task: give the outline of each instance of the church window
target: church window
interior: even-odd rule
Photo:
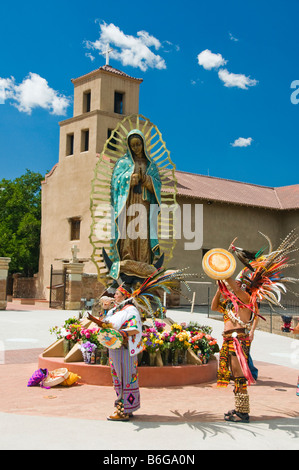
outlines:
[[[71,134],[67,134],[66,145],[66,156],[73,155],[74,151],[74,135],[73,133]]]
[[[90,90],[83,93],[83,113],[85,113],[90,112],[91,108],[91,92]]]
[[[80,231],[81,219],[78,217],[74,217],[76,218],[72,218],[68,221],[70,221],[70,240],[79,240],[80,238]]]
[[[124,93],[116,92],[115,91],[114,102],[114,112],[119,114],[123,114],[124,112]]]
[[[89,150],[89,130],[87,129],[81,131],[81,152],[84,152]]]

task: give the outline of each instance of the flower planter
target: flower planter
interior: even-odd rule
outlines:
[[[139,387],[159,387],[182,386],[206,383],[211,382],[215,382],[217,378],[218,361],[211,358],[208,364],[202,365],[196,365],[190,364],[173,367],[172,365],[161,367],[150,367],[147,365],[138,367]],[[81,378],[79,382],[91,385],[108,386],[112,387],[111,370],[109,365],[104,366],[96,364],[88,364],[83,362],[75,362],[67,365],[70,371],[79,375]],[[41,354],[39,357],[38,368],[46,368],[50,371],[67,366],[62,357],[45,357]]]
[[[82,351],[82,355],[83,357],[84,363],[89,364],[91,363],[91,353],[87,351]]]
[[[179,350],[178,361],[180,365],[183,365],[187,363],[187,349],[181,349],[183,350]]]
[[[106,348],[105,349],[101,349],[100,352],[100,364],[103,365],[107,365],[108,361],[108,352]]]
[[[168,366],[170,362],[171,358],[171,353],[170,349],[165,349],[165,350],[161,352],[162,359],[163,363],[164,366]]]
[[[149,352],[149,365],[151,366],[155,366],[156,364],[157,355],[156,352]]]

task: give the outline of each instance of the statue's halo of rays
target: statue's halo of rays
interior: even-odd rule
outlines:
[[[175,166],[170,157],[170,153],[167,149],[161,133],[157,127],[145,117],[139,114],[134,114],[124,118],[115,128],[106,142],[96,164],[91,185],[90,208],[92,221],[89,238],[92,246],[91,260],[96,266],[99,281],[106,286],[111,282],[106,265],[103,259],[102,248],[110,255],[111,231],[111,216],[110,209],[111,197],[110,193],[112,172],[116,161],[126,153],[127,134],[134,129],[138,129],[144,134],[148,153],[158,167],[162,184],[161,197],[161,205],[166,204],[173,207],[174,211],[170,214],[170,218],[158,216],[158,235],[161,253],[164,253],[164,266],[172,259],[176,239],[175,234],[175,220],[174,222],[176,204],[177,182],[175,174]]]

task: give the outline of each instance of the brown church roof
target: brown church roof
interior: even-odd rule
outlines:
[[[289,209],[298,208],[299,206],[299,184],[295,185],[289,186],[275,188],[278,197],[284,209]]]
[[[139,81],[140,83],[144,80],[140,78],[135,78],[119,70],[114,68],[109,65],[104,65],[97,69],[77,78],[70,80],[73,82],[71,83],[76,83],[78,81],[84,80],[98,74],[98,73],[102,71],[117,75],[133,80]]]
[[[299,184],[290,186],[274,188],[236,181],[179,171],[176,172],[178,195],[220,202],[267,208],[280,210],[283,209],[299,209]]]
[[[109,65],[105,65],[99,68],[99,70],[101,70],[112,73],[123,76],[124,77],[129,78],[143,82],[143,79],[139,78],[132,77],[124,72],[114,68]]]

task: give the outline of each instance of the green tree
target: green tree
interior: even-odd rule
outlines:
[[[13,180],[4,179],[0,180],[0,256],[10,257],[11,260],[9,269],[10,273],[20,272],[27,276],[31,276],[38,271],[41,218],[41,182],[43,178],[41,174],[33,172],[27,169],[25,174]]]

